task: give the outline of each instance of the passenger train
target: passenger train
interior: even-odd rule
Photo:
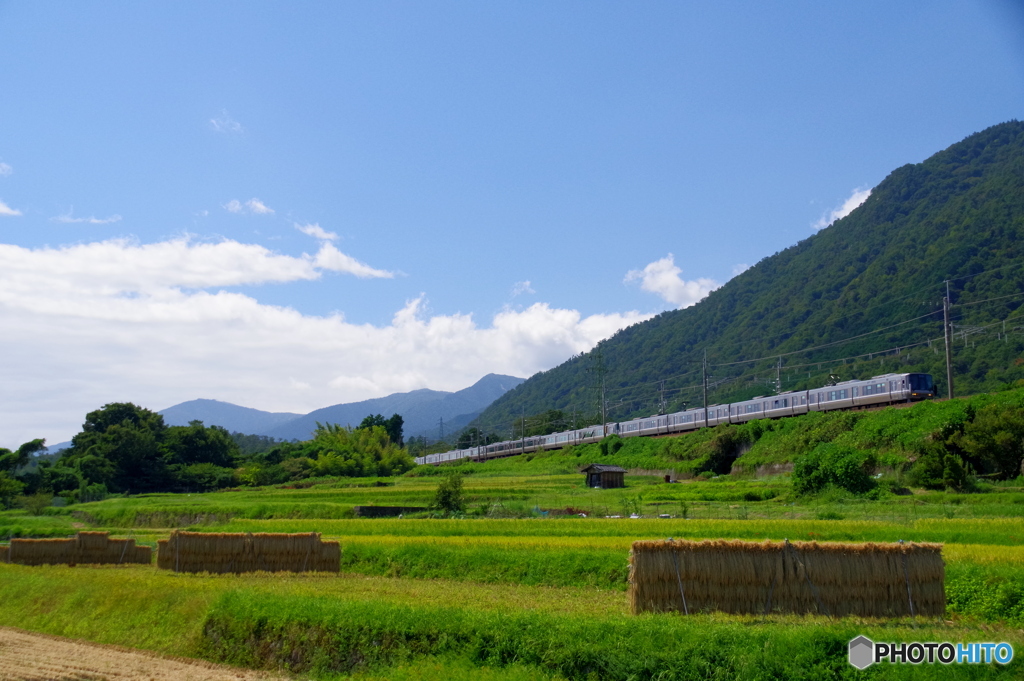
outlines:
[[[669,414],[657,415],[540,436],[534,436],[482,446],[416,457],[417,464],[436,464],[463,459],[482,461],[537,451],[557,449],[571,445],[598,442],[606,435],[615,434],[625,437],[674,434],[725,423],[740,423],[759,418],[779,418],[821,411],[869,407],[931,398],[936,395],[932,375],[917,373],[891,373],[864,380],[851,380],[816,389],[786,392],[768,397],[757,397],[736,403],[709,405],[706,410],[702,407]]]

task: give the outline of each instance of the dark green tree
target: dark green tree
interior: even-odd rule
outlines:
[[[979,410],[973,420],[965,426],[962,437],[954,440],[973,459],[979,459],[998,479],[1011,479],[1023,474],[1022,465],[1024,461],[1024,407],[1000,404],[991,404]]]
[[[364,429],[372,428],[376,426],[383,427],[387,433],[390,441],[400,447],[404,446],[403,434],[404,418],[400,415],[396,413],[386,420],[381,414],[366,416],[357,428]]]
[[[45,439],[36,439],[23,444],[14,451],[4,448],[0,448],[0,508],[8,508],[12,506],[16,497],[22,493],[27,487],[26,481],[15,476],[15,471],[27,464],[35,453],[45,449]]]
[[[226,468],[233,467],[240,452],[237,444],[225,428],[218,426],[205,427],[201,421],[193,420],[186,426],[174,426],[167,428],[163,443],[168,460],[170,464],[186,465],[203,463]]]
[[[76,469],[86,483],[103,483],[113,492],[151,492],[167,490],[172,482],[161,446],[167,429],[162,416],[149,410],[130,403],[111,403],[87,415],[82,430],[73,437],[71,446],[62,458],[60,467]]]
[[[462,513],[465,509],[465,500],[463,494],[463,479],[461,473],[455,472],[444,476],[438,484],[433,507],[448,514]]]
[[[23,444],[14,452],[4,448],[0,448],[0,472],[14,473],[19,468],[26,465],[29,461],[31,456],[45,448],[45,439],[36,439]]]

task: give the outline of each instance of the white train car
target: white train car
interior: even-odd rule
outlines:
[[[479,461],[600,441],[607,434],[616,434],[622,437],[640,437],[679,433],[726,423],[741,423],[760,418],[782,418],[817,411],[864,408],[931,398],[936,394],[932,375],[917,373],[891,373],[864,380],[852,380],[821,388],[786,392],[768,397],[758,397],[730,404],[708,405],[706,420],[704,407],[668,414],[661,414],[541,436],[534,436],[477,447],[422,456],[415,459],[418,464],[437,464],[463,459]]]

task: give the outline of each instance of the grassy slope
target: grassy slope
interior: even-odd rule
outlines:
[[[444,465],[441,470],[453,466],[479,474],[550,474],[575,472],[580,466],[595,462],[617,465],[630,469],[671,469],[682,475],[711,471],[725,474],[732,465],[734,472],[753,472],[762,466],[790,463],[822,442],[832,442],[872,453],[884,465],[895,468],[903,467],[920,454],[922,445],[954,424],[970,420],[972,414],[992,403],[1024,406],[1024,387],[993,393],[978,394],[964,399],[922,402],[906,408],[888,408],[875,411],[814,413],[775,420],[760,419],[736,425],[723,425],[674,437],[623,439],[622,449],[605,455],[596,443],[475,464],[467,462]]]

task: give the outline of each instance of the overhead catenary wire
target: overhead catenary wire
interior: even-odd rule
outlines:
[[[924,314],[860,334],[806,348],[779,353],[771,353],[761,357],[731,362],[709,363],[709,368],[720,368],[747,365],[770,361],[779,363],[782,358],[805,354],[834,347],[884,333],[932,317],[942,312],[941,307]],[[943,340],[942,335],[911,343],[905,343],[883,349],[837,358],[821,359],[777,367],[789,371],[818,365],[852,361],[900,352],[930,344]],[[635,393],[651,386],[658,386],[661,395],[676,395],[699,388],[700,383],[668,388],[665,383],[699,373],[699,368],[688,371],[626,386],[606,388],[605,394]],[[867,310],[903,301],[927,290],[934,289],[941,284],[935,284],[916,289],[898,298],[891,299],[862,309],[857,312],[830,320],[834,322],[862,314]],[[961,301],[950,307],[961,308],[1023,297],[1023,292],[971,301]],[[1012,315],[1005,318],[972,328],[969,332],[974,333],[1017,319],[1024,318],[1024,315]],[[951,283],[1018,266],[1024,263],[1014,263],[1010,265],[950,279]],[[716,388],[743,378],[755,378],[748,376],[728,377],[715,382],[708,387]],[[966,315],[960,313],[951,318],[962,328]],[[627,403],[636,404],[639,400],[631,399],[612,403],[613,408]],[[734,344],[711,343],[716,348],[727,347]],[[531,418],[524,422],[528,425],[539,423]],[[500,422],[493,427],[502,429]],[[573,357],[577,360],[585,355]]]

